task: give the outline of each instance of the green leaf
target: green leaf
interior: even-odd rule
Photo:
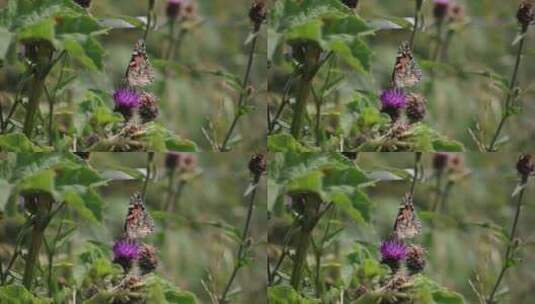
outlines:
[[[85,67],[91,70],[102,70],[102,58],[104,50],[97,41],[93,38],[89,36],[77,34],[69,34],[67,35],[63,35],[61,41],[63,46],[70,56],[77,60],[79,62]]]
[[[52,43],[54,39],[55,35],[55,31],[54,29],[55,23],[53,19],[45,19],[36,23],[21,29],[17,32],[17,38],[22,41],[27,41],[44,40],[48,41]]]
[[[148,146],[148,149],[155,151],[174,151],[193,152],[197,151],[197,147],[194,142],[183,138],[179,136],[174,134],[162,126],[158,124],[154,123],[149,123],[145,125],[145,132],[142,139]]]
[[[52,303],[52,301],[47,299],[41,299],[36,297],[30,292],[22,286],[16,285],[9,285],[0,287],[0,303],[7,304],[41,304]]]
[[[319,20],[311,20],[307,22],[296,26],[291,28],[285,33],[286,39],[290,41],[297,40],[310,40],[318,42],[321,41],[322,33],[322,25],[323,23]]]
[[[24,134],[18,133],[10,133],[12,134],[0,135],[0,151],[13,152],[42,152],[46,150],[39,147],[31,142]]]
[[[71,34],[75,33],[84,34],[88,35],[97,32],[105,30],[97,21],[96,19],[88,15],[81,16],[68,16],[61,18],[56,27],[57,34]]]
[[[83,218],[90,221],[95,223],[99,221],[96,217],[101,218],[101,214],[96,214],[88,207],[88,203],[84,198],[95,198],[95,196],[93,195],[86,196],[86,189],[82,187],[67,186],[62,188],[61,195],[63,200],[67,205],[71,207]]]
[[[310,152],[311,150],[303,145],[296,141],[294,137],[288,134],[275,134],[277,135],[272,135],[268,137],[268,150],[271,152]]]
[[[105,181],[96,171],[90,168],[85,165],[78,165],[76,166],[71,166],[63,168],[59,174],[56,179],[56,185],[60,186],[73,185],[94,186],[99,184],[103,184]]]
[[[311,171],[304,174],[300,176],[294,178],[288,182],[286,189],[289,192],[310,192],[321,193],[323,188],[322,183],[323,173],[320,171]]]
[[[268,303],[273,304],[311,304],[320,303],[320,300],[309,299],[302,297],[299,293],[289,286],[284,286],[280,286],[268,287]]]
[[[36,173],[32,175],[27,176],[20,180],[17,184],[17,190],[21,192],[27,192],[31,193],[38,192],[44,192],[48,193],[53,194],[54,190],[54,182],[55,172],[50,169],[46,169]]]

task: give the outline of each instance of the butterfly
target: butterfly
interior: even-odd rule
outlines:
[[[421,230],[422,225],[415,212],[412,196],[408,192],[404,197],[395,222],[394,227],[394,234],[398,239],[411,238],[417,235]]]
[[[151,65],[149,61],[144,42],[141,38],[136,44],[126,71],[125,78],[126,81],[129,86],[140,86],[140,87],[148,85],[153,81],[154,77],[154,72]]]
[[[392,76],[392,82],[394,86],[399,88],[406,87],[414,86],[420,82],[423,76],[422,72],[417,65],[414,59],[411,51],[409,46],[407,42],[403,42],[399,49],[396,59],[394,70]]]
[[[146,237],[154,232],[154,223],[152,217],[148,213],[143,202],[143,200],[140,193],[136,193],[131,197],[126,220],[124,225],[124,229],[126,236],[130,239],[136,239]]]

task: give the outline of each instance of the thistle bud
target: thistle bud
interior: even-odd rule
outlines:
[[[91,0],[74,0],[74,2],[75,2],[79,5],[84,8],[89,8],[91,4]]]
[[[440,173],[444,171],[448,164],[450,155],[448,153],[440,152],[439,153],[435,153],[433,156],[433,160],[432,162],[434,170]]]
[[[436,19],[442,21],[447,14],[449,9],[450,4],[450,0],[435,0],[434,3],[433,14]]]
[[[166,14],[169,19],[177,19],[180,15],[184,5],[184,0],[168,0],[167,3],[166,10]]]
[[[177,166],[180,161],[182,153],[172,152],[170,152],[166,154],[165,163],[165,167],[169,170],[174,170]]]
[[[535,162],[532,155],[530,154],[524,154],[519,157],[519,158],[516,165],[516,168],[518,172],[523,178],[527,178],[535,172]]]
[[[255,26],[255,29],[259,29],[266,17],[266,0],[253,0],[253,2],[249,12],[249,17],[251,21]]]
[[[421,121],[425,117],[426,111],[426,100],[424,96],[417,94],[412,93],[407,96],[407,104],[406,113],[407,117],[411,124]]]
[[[138,262],[140,270],[143,275],[154,271],[156,268],[158,264],[158,260],[155,247],[151,246],[152,245],[143,244],[140,250]]]
[[[421,272],[425,268],[426,264],[425,255],[425,251],[421,246],[415,245],[410,245],[408,248],[407,252],[406,263],[407,269],[409,270],[410,274],[415,274]]]
[[[267,163],[264,154],[254,154],[251,158],[248,166],[250,171],[254,176],[259,177],[266,171]]]
[[[356,9],[358,6],[359,1],[357,0],[342,0],[343,3],[348,7],[352,9]]]
[[[520,24],[521,24],[523,31],[525,31],[533,21],[535,18],[535,14],[532,1],[528,0],[522,0],[520,4],[519,8],[517,12],[517,19]]]
[[[152,121],[157,118],[159,114],[159,110],[157,105],[156,102],[156,97],[153,95],[149,93],[144,92],[141,96],[141,99],[139,111],[139,115],[143,123],[146,123]]]

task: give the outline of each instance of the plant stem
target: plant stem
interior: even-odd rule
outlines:
[[[40,73],[36,73],[33,77],[31,84],[31,89],[23,128],[23,133],[30,139],[34,126],[34,118],[38,108],[39,104],[39,100],[43,92],[44,81],[45,79],[44,75],[40,75]]]
[[[489,304],[493,304],[495,295],[502,280],[506,271],[510,266],[509,260],[513,258],[514,250],[516,246],[515,241],[518,223],[524,194],[527,183],[529,176],[525,174],[522,178],[521,182],[519,186],[522,187],[518,196],[514,218],[512,227],[509,236],[503,263],[501,270],[487,302]]]
[[[487,149],[488,152],[492,152],[496,151],[496,143],[500,134],[502,130],[505,125],[506,121],[511,115],[510,111],[511,107],[514,103],[518,93],[514,91],[517,80],[520,65],[522,57],[522,53],[524,46],[526,38],[527,26],[522,28],[521,35],[520,43],[517,52],[515,65],[507,96],[505,103],[505,113],[503,114],[498,126],[493,137],[490,144]]]
[[[281,103],[274,117],[269,122],[269,130],[268,135],[272,133],[286,105],[288,104],[289,100],[288,95],[295,77],[294,77],[293,73],[288,79],[285,85],[284,93],[281,99]],[[269,115],[269,110],[268,113]]]
[[[419,20],[420,12],[423,1],[421,0],[417,0],[415,1],[416,5],[415,10],[414,24],[410,39],[409,47],[412,51],[413,48],[417,30],[419,25]]]
[[[311,237],[312,229],[307,229],[303,226],[299,234],[294,263],[290,281],[291,286],[296,290],[299,291],[301,287],[302,276],[305,264]]]
[[[419,172],[418,168],[421,160],[422,154],[422,152],[416,152],[415,155],[415,159],[413,171],[413,176],[410,189],[410,196],[413,197],[414,195],[415,190],[416,182],[418,178]]]
[[[44,232],[50,220],[49,214],[52,206],[52,200],[47,197],[40,195],[35,196],[36,204],[36,210],[32,220],[32,230],[30,247],[27,254],[25,268],[23,276],[23,284],[26,289],[31,290],[33,282],[34,274],[38,262],[39,254],[44,238]]]
[[[249,198],[248,210],[246,220],[240,240],[240,244],[237,255],[237,260],[235,264],[231,275],[228,281],[220,298],[219,303],[227,303],[227,296],[233,282],[234,281],[239,270],[243,265],[243,259],[245,258],[246,252],[250,246],[249,235],[253,213],[255,208],[255,199],[258,183],[262,175],[255,175],[253,179],[253,183],[254,187]]]
[[[149,33],[152,22],[152,18],[154,14],[153,9],[154,11],[155,1],[156,0],[149,0],[148,3],[147,18],[147,22],[145,30],[143,35],[143,39],[145,42],[147,38]]]
[[[248,61],[243,81],[241,86],[241,90],[239,96],[238,105],[238,109],[236,113],[229,129],[227,132],[222,144],[220,148],[220,152],[225,152],[230,150],[227,146],[230,139],[233,133],[239,119],[244,113],[242,108],[246,100],[246,97],[248,97],[247,88],[253,64],[257,41],[258,36],[261,24],[258,24],[254,26],[253,35],[254,35],[249,52]]]
[[[312,83],[313,78],[308,75],[302,75],[299,80],[297,98],[291,125],[291,134],[295,139],[300,140],[301,136],[306,108],[307,101],[310,94]]]
[[[151,170],[153,166],[154,152],[148,152],[147,155],[146,174],[142,190],[142,198],[145,199],[149,181],[152,173]]]

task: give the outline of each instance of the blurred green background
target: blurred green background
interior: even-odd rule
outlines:
[[[159,265],[155,272],[183,289],[193,292],[202,303],[210,303],[209,295],[203,284],[213,292],[214,287],[219,297],[230,276],[239,245],[230,232],[235,231],[241,234],[247,214],[248,198],[244,196],[251,180],[248,165],[250,154],[233,152],[229,153],[196,153],[191,155],[197,159],[196,172],[183,175],[186,181],[179,196],[174,213],[161,212],[167,201],[167,189],[169,182],[164,164],[165,154],[155,154],[155,178],[148,183],[146,203],[149,212],[156,222],[156,234],[145,242],[152,244],[158,249]],[[112,178],[108,185],[98,188],[105,203],[103,207],[103,225],[89,225],[72,215],[76,225],[76,231],[67,244],[58,253],[56,260],[69,273],[84,266],[75,257],[94,241],[111,249],[114,240],[121,236],[130,196],[143,188],[143,182],[130,176],[144,171],[147,163],[147,153],[92,153],[89,164],[107,178]],[[265,285],[266,197],[265,181],[261,179],[256,195],[256,207],[253,216],[250,233],[252,244],[250,264],[241,268],[231,289],[232,303],[265,303]],[[0,255],[7,257],[17,232],[16,226],[22,224],[23,218],[5,218],[0,229]],[[163,228],[163,218],[167,218],[167,229]],[[180,182],[177,173],[174,186]],[[47,232],[53,235],[54,228]]]
[[[230,6],[227,0],[197,1],[198,24],[185,35],[171,62],[162,60],[169,43],[169,28],[165,10],[167,1],[157,0],[155,9],[157,26],[156,31],[151,32],[146,43],[150,59],[158,71],[152,90],[159,98],[160,116],[157,120],[172,131],[196,142],[202,150],[211,150],[211,146],[202,132],[202,126],[217,142],[222,142],[234,115],[239,94],[232,88],[224,77],[214,75],[215,72],[230,73],[242,80],[246,68],[250,43],[246,43],[252,27],[248,14],[251,2],[247,0],[234,0]],[[141,29],[124,27],[111,30],[108,35],[96,37],[102,43],[106,53],[103,72],[90,72],[83,68],[76,69],[79,78],[69,85],[67,95],[69,100],[61,103],[57,108],[58,113],[69,113],[76,110],[76,105],[82,101],[85,93],[88,89],[98,89],[112,94],[115,87],[119,85],[129,61],[135,42],[144,35]],[[266,41],[265,34],[261,31],[250,81],[254,88],[251,103],[255,108],[252,112],[242,117],[234,134],[238,142],[231,145],[235,149],[246,151],[265,147],[265,106],[260,99],[267,87],[265,75],[266,68],[265,55]],[[149,1],[138,0],[134,1],[94,1],[89,12],[98,19],[108,22],[128,24],[118,19],[123,16],[145,18]],[[18,75],[24,70],[21,65],[11,65],[6,62],[6,67],[0,70],[0,95],[14,90]],[[0,31],[0,56],[4,56],[9,41],[6,33]],[[8,1],[0,0],[0,7],[5,7]],[[164,66],[169,69],[167,78],[164,74]],[[109,105],[113,108],[113,102],[110,98]],[[43,101],[43,112],[46,105]]]
[[[442,285],[463,294],[468,303],[478,303],[476,295],[470,285],[469,280],[478,288],[483,287],[483,295],[488,295],[501,267],[506,244],[498,237],[497,231],[503,227],[508,235],[511,228],[514,212],[514,206],[510,196],[519,180],[515,167],[518,155],[502,153],[464,153],[455,155],[462,160],[455,171],[444,175],[443,181],[453,181],[448,198],[436,213],[430,212],[435,199],[436,180],[433,173],[432,160],[433,154],[424,154],[422,160],[424,178],[416,184],[415,203],[418,215],[423,222],[423,233],[417,238],[427,250],[427,266],[424,273]],[[328,252],[324,254],[326,267],[340,270],[329,273],[349,274],[351,266],[344,257],[352,251],[357,242],[369,245],[373,248],[378,248],[380,241],[390,234],[404,193],[409,192],[410,184],[393,173],[412,170],[415,158],[413,153],[361,153],[355,163],[368,173],[372,179],[383,179],[374,186],[365,190],[374,206],[369,225],[355,223],[339,212],[335,219],[341,220],[345,229]],[[533,203],[535,191],[532,179],[524,196],[524,206],[521,213],[517,234],[522,243],[518,264],[508,270],[502,283],[509,293],[502,303],[532,304],[533,287],[535,289],[535,256],[533,248],[535,241],[533,226],[535,219],[535,207]],[[489,224],[490,228],[482,228],[479,224]]]

